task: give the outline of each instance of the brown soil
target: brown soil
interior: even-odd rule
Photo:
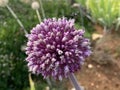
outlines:
[[[120,68],[116,67],[116,65],[103,65],[105,66],[94,63],[96,62],[89,61],[87,62],[86,62],[82,69],[82,71],[78,72],[76,75],[78,79],[82,86],[83,85],[85,88],[85,90],[120,90]],[[93,68],[88,68],[88,64],[92,64],[93,66]]]
[[[83,66],[83,67],[80,72],[79,70],[76,74],[77,79],[81,85],[82,86],[84,86],[85,90],[120,90],[120,67],[117,66],[117,64],[107,65],[101,65],[91,60],[87,60]],[[67,90],[71,90],[72,86],[69,81],[69,89]],[[120,63],[120,59],[119,59],[115,61],[119,61],[118,66]],[[88,66],[91,65],[92,65],[92,68]]]
[[[93,51],[93,55],[87,60],[86,61],[81,70],[82,71],[80,71],[76,73],[77,79],[82,86],[84,86],[85,90],[120,90],[120,35],[114,34],[115,33],[111,34],[110,32],[110,34],[105,37],[103,37],[99,42],[98,41],[94,47]],[[67,90],[71,90],[72,86],[69,82],[69,87],[71,87]]]

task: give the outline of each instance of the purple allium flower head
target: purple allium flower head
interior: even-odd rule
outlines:
[[[74,27],[74,21],[73,19],[67,20],[66,18],[62,18],[56,19],[57,18],[54,18],[50,19],[46,19],[31,30],[31,32],[28,36],[27,34],[28,41],[27,43],[26,54],[29,56],[25,59],[28,63],[29,71],[36,74],[41,74],[45,77],[44,78],[51,76],[55,78],[60,80],[64,77],[68,77],[69,73],[73,73],[81,68],[81,64],[83,63],[85,58],[89,56],[91,53],[90,47],[89,45],[90,43],[88,39],[84,38],[84,31],[82,30],[76,30]]]

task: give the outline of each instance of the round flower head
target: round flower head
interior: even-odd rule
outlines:
[[[0,7],[4,7],[8,4],[9,0],[0,0]]]
[[[36,10],[39,9],[39,3],[36,1],[34,1],[34,3],[33,1],[31,5],[32,9]]]
[[[44,78],[51,76],[55,78],[60,80],[64,77],[68,77],[69,73],[73,73],[81,68],[81,64],[83,63],[85,58],[89,56],[91,52],[90,50],[89,41],[88,39],[84,38],[84,31],[82,30],[76,30],[74,27],[74,20],[72,19],[68,20],[65,18],[61,18],[57,19],[55,18],[51,18],[53,19],[49,19],[45,20],[32,29],[30,34],[28,35],[27,36],[28,40],[27,44],[26,53],[28,56],[26,59],[26,60],[28,63],[29,71],[31,71],[36,74],[41,74],[45,77]]]

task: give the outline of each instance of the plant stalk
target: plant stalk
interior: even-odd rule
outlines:
[[[43,10],[43,5],[41,0],[39,0],[42,13],[44,20],[46,18],[45,15],[44,8]]]
[[[83,87],[80,86],[74,74],[72,73],[70,73],[69,76],[70,81],[71,81],[74,86],[76,90],[84,90]]]
[[[41,17],[39,12],[37,8],[36,13],[39,21],[41,24]]]
[[[29,80],[30,86],[30,90],[35,90],[35,85],[33,81],[30,73],[29,74]]]
[[[15,13],[11,8],[11,6],[10,8],[7,4],[6,6],[10,12],[16,20],[17,22],[20,26],[24,32],[26,36],[28,33],[27,31],[20,20]]]

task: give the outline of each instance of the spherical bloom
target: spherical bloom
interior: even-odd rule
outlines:
[[[74,21],[73,19],[67,20],[66,18],[62,18],[56,19],[57,18],[53,18],[51,19],[47,19],[42,22],[32,29],[30,34],[28,35],[27,36],[28,40],[26,50],[26,54],[29,56],[25,59],[28,63],[29,71],[31,71],[36,74],[41,74],[45,77],[44,78],[51,76],[55,78],[60,80],[64,77],[68,77],[69,73],[73,73],[81,68],[81,64],[83,63],[85,58],[89,56],[91,53],[89,44],[90,44],[88,39],[84,38],[84,31],[82,30],[76,30],[74,27]]]
[[[36,1],[34,1],[34,3],[33,1],[31,5],[32,9],[36,10],[39,9],[39,3]]]
[[[9,0],[0,0],[0,7],[4,7],[8,4]]]

